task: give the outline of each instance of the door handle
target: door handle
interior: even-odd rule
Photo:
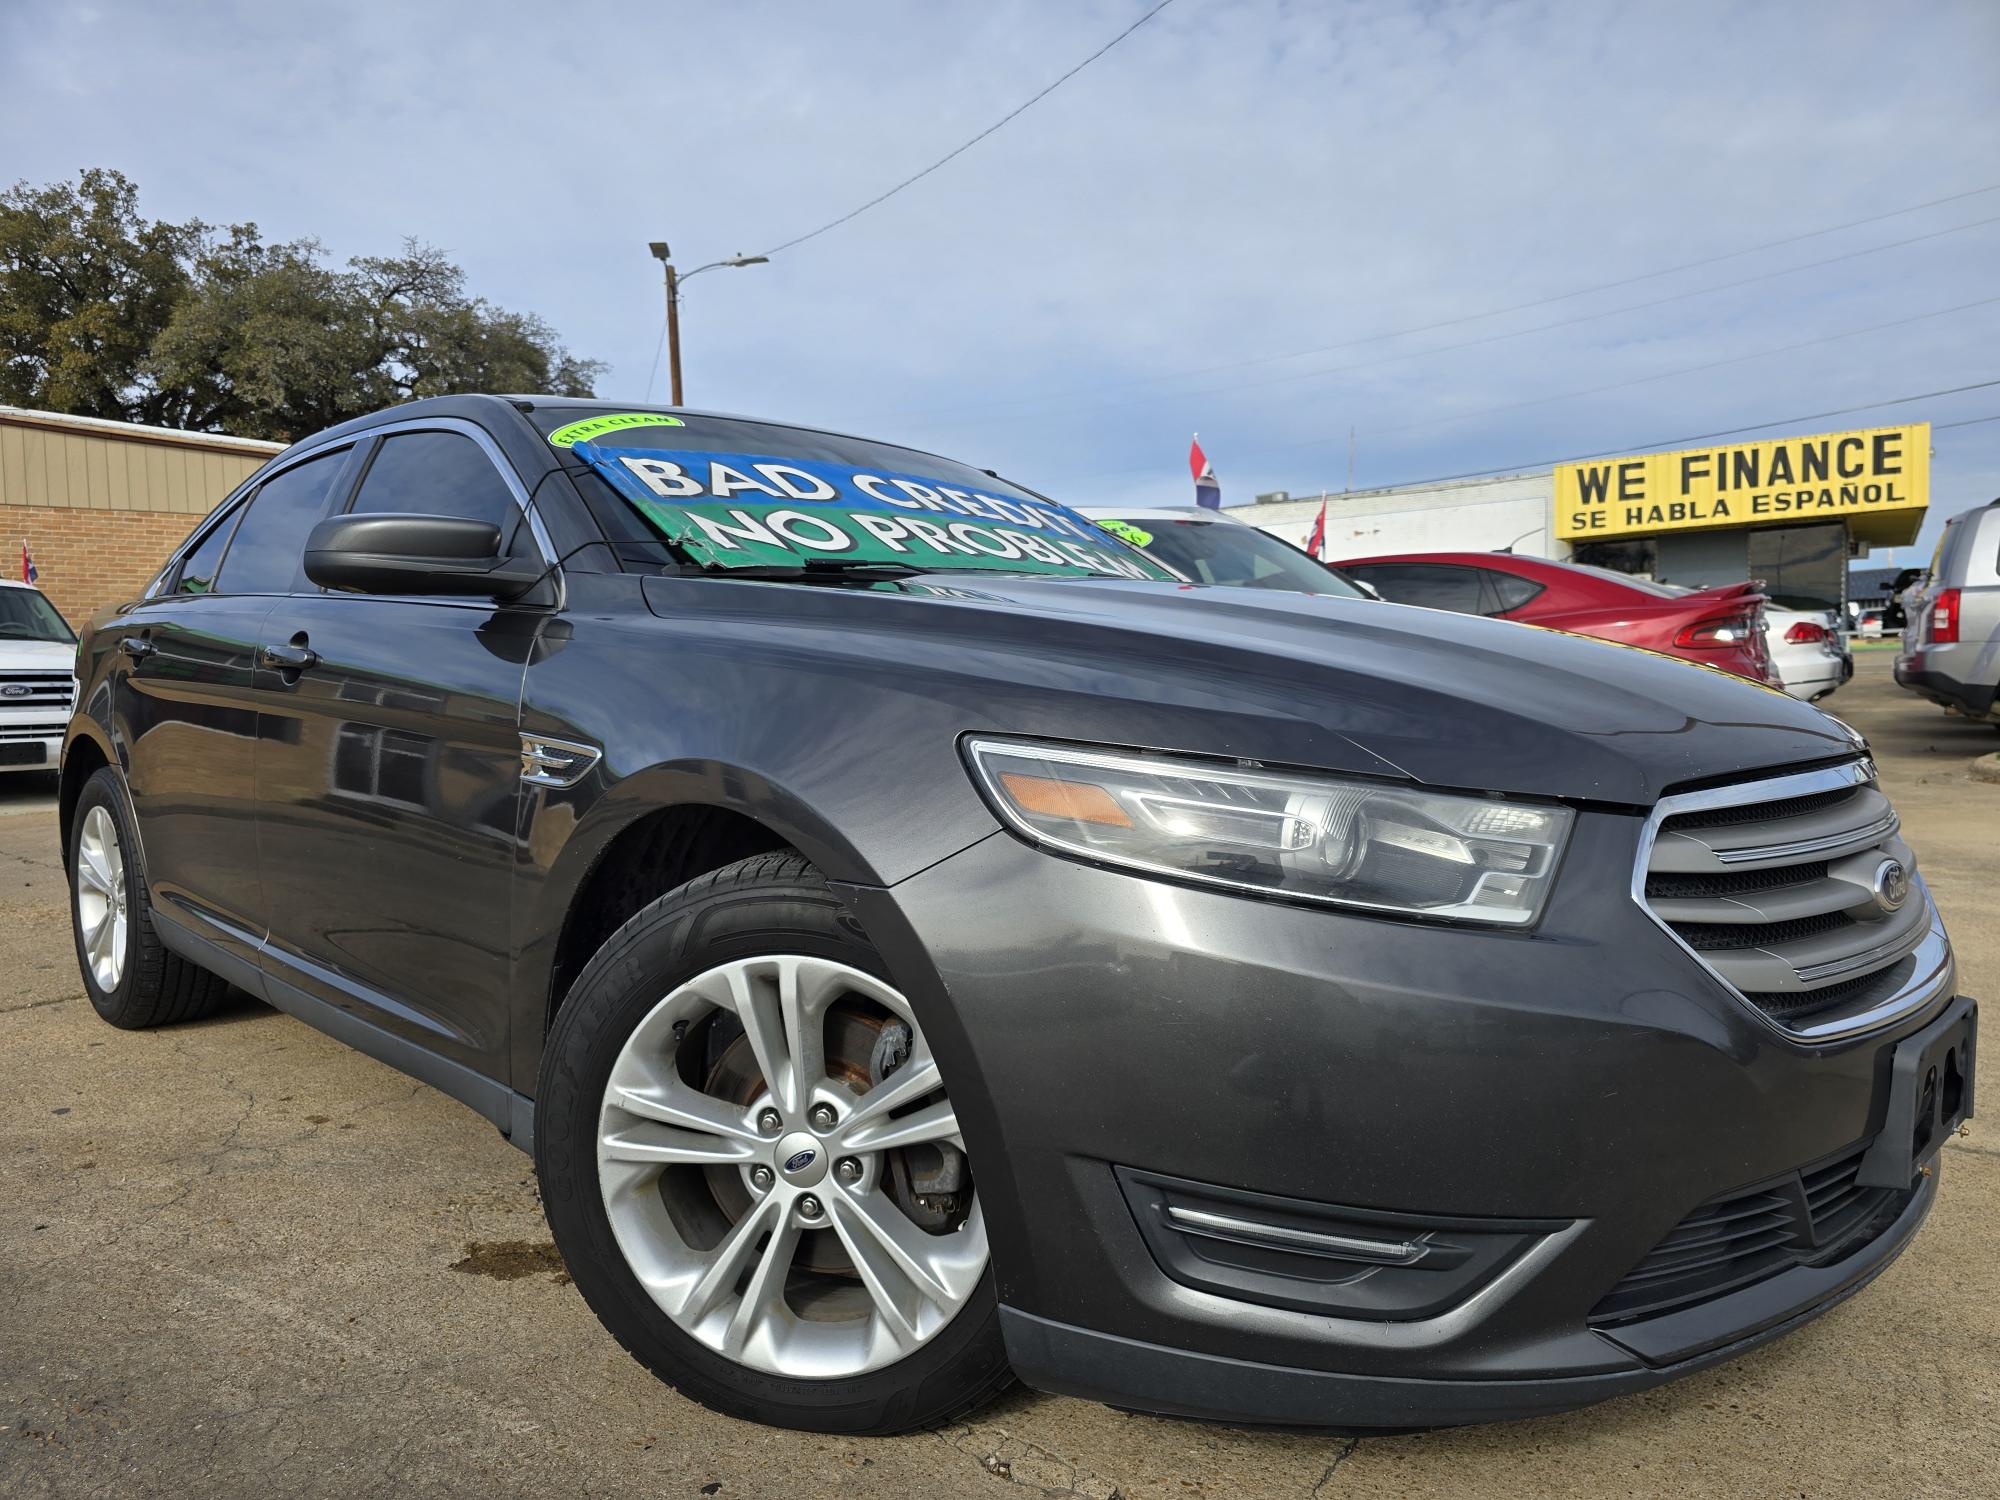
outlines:
[[[158,647],[150,638],[141,636],[127,636],[120,640],[118,649],[135,663],[151,656],[157,652]]]
[[[259,652],[259,662],[263,667],[284,672],[295,673],[310,669],[318,664],[320,659],[317,654],[304,645],[301,637],[292,644],[263,646]]]

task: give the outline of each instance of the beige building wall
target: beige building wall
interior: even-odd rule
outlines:
[[[103,607],[130,597],[152,576],[173,546],[226,495],[282,445],[0,406],[0,571],[18,578],[24,540],[40,573],[39,586],[75,626]]]

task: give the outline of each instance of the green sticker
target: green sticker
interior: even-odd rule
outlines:
[[[681,419],[657,413],[625,412],[598,416],[568,424],[550,433],[547,440],[553,445],[568,448],[580,441],[594,439],[606,433],[624,429],[653,426],[670,427],[685,426]]]
[[[1100,528],[1116,536],[1130,545],[1143,548],[1154,540],[1153,534],[1129,523],[1110,519],[1099,519],[1095,522]]]

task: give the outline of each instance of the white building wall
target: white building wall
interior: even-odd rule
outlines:
[[[1327,561],[1388,553],[1462,550],[1489,551],[1508,548],[1525,555],[1556,558],[1567,555],[1568,547],[1553,538],[1552,476],[1546,473],[1327,495]],[[1230,513],[1298,546],[1306,543],[1318,514],[1322,497],[1316,496],[1235,508]]]

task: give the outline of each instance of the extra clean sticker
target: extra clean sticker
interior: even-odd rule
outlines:
[[[547,440],[551,445],[567,448],[615,431],[646,427],[683,427],[682,419],[657,413],[627,412],[602,415],[564,425],[549,434]]]
[[[1133,546],[1143,548],[1155,540],[1152,533],[1128,522],[1112,519],[1098,519],[1095,524]]]
[[[1020,494],[1002,496],[917,473],[863,468],[826,460],[708,451],[610,447],[587,441],[576,449],[665,536],[704,562],[726,567],[795,565],[803,557],[839,558],[922,568],[1107,575],[1170,581],[1173,575],[1064,506]]]

